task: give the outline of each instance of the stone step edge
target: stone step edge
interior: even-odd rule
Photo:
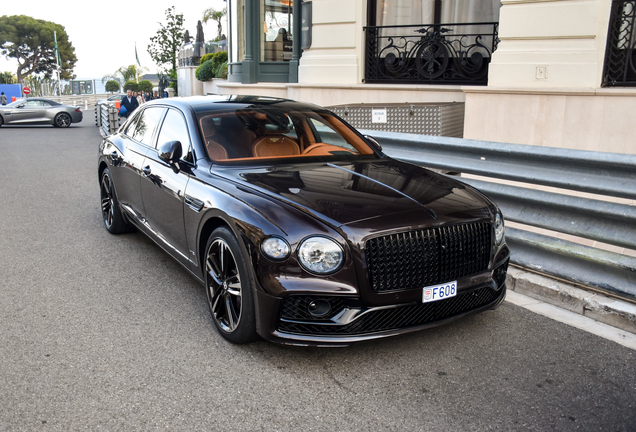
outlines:
[[[508,289],[579,314],[611,326],[636,334],[636,305],[625,301],[583,289],[549,277],[526,271],[516,267],[510,266],[508,272],[506,283]]]

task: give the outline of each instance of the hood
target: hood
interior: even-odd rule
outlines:
[[[485,219],[490,217],[492,203],[470,186],[423,168],[386,158],[381,160],[288,165],[265,168],[244,167],[218,170],[228,176],[277,199],[288,203],[336,227],[344,225],[358,225],[366,221],[381,220],[381,226],[388,230],[393,221],[396,225],[426,224],[437,225],[449,222],[453,219]]]

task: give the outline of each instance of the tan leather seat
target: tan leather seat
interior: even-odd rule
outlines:
[[[209,140],[206,144],[207,151],[209,156],[212,160],[221,160],[228,159],[227,151],[224,147],[217,143],[213,141]]]
[[[220,144],[212,139],[216,131],[214,120],[213,116],[208,116],[201,118],[200,123],[203,134],[206,142],[206,146],[209,157],[213,160],[220,160],[228,158],[227,150]]]
[[[252,149],[254,157],[268,157],[287,156],[300,155],[300,149],[298,144],[293,139],[280,135],[268,135],[257,140]]]

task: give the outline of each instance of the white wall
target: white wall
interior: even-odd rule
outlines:
[[[362,76],[363,24],[366,20],[366,0],[312,0],[312,45],[310,49],[304,51],[300,60],[299,73],[299,83],[308,84],[356,84],[361,82]]]
[[[607,0],[503,0],[500,14],[499,45],[490,65],[488,86],[493,87],[556,88],[595,88],[600,86],[611,2]]]

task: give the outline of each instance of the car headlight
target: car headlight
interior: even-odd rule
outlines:
[[[289,256],[290,252],[290,246],[286,241],[281,238],[277,237],[269,237],[262,242],[261,247],[264,254],[270,258],[276,260],[280,260],[285,259]]]
[[[496,242],[498,245],[502,243],[505,237],[505,229],[503,216],[498,212],[496,216],[494,226],[495,234],[495,238]]]
[[[302,241],[298,250],[298,257],[301,264],[305,269],[313,273],[322,274],[327,274],[335,272],[339,268],[343,261],[344,257],[344,253],[340,245],[333,240],[325,237],[309,237]]]

